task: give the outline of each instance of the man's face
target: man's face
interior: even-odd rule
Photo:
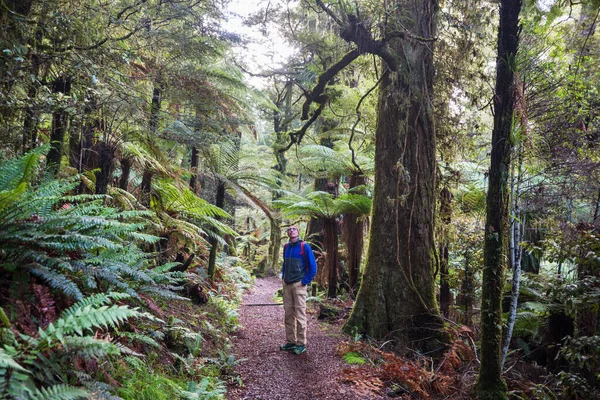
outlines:
[[[298,238],[299,237],[299,233],[298,228],[294,227],[291,227],[287,229],[287,233],[288,237],[290,240],[294,240]]]

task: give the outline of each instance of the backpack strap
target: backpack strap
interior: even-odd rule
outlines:
[[[301,243],[301,249],[300,254],[304,260],[305,262],[305,269],[308,274],[309,268],[309,262],[306,254],[304,250],[305,243],[303,240]]]

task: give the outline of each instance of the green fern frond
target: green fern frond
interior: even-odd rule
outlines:
[[[93,328],[102,328],[115,327],[122,322],[129,318],[141,316],[137,309],[132,309],[127,306],[96,306],[89,304],[82,306],[76,306],[71,307],[69,315],[60,318],[56,321],[52,323],[44,330],[39,330],[40,341],[45,341],[49,346],[55,338],[63,343],[65,335],[76,333],[82,337],[84,331]]]
[[[156,285],[152,286],[141,287],[139,290],[144,293],[153,294],[168,300],[173,300],[190,301],[190,299],[186,297],[181,296],[176,293],[168,287],[160,287],[160,285]]]
[[[31,399],[38,400],[72,400],[85,399],[92,395],[89,392],[83,389],[64,384],[59,384],[54,386],[38,389],[37,388]]]
[[[63,274],[45,268],[38,265],[38,266],[29,268],[28,271],[33,275],[43,280],[51,287],[58,290],[75,299],[80,300],[84,297],[77,285]]]
[[[115,292],[109,293],[100,293],[88,296],[79,301],[75,304],[61,313],[61,318],[65,318],[75,314],[81,308],[89,306],[93,307],[97,307],[107,305],[112,303],[112,301],[119,301],[131,298],[130,294]]]
[[[27,373],[29,371],[26,369],[17,362],[11,354],[7,353],[5,349],[0,348],[0,369],[10,369]]]
[[[155,348],[161,348],[160,344],[150,337],[146,335],[132,332],[121,332],[117,331],[117,336],[128,339],[130,343],[135,342],[139,343]]]
[[[115,344],[108,341],[99,339],[89,336],[77,337],[79,336],[66,336],[63,341],[64,351],[70,354],[75,354],[84,358],[85,359],[101,359],[108,356],[121,354],[121,348]]]
[[[27,185],[31,182],[33,176],[38,169],[40,157],[48,151],[49,146],[42,146],[28,152],[24,156],[17,158],[3,161],[0,165],[0,188],[7,190],[12,190],[24,183]]]

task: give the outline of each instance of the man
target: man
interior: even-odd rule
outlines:
[[[309,245],[301,240],[299,236],[298,226],[292,226],[287,229],[289,242],[284,245],[282,270],[283,288],[283,294],[285,317],[286,343],[280,346],[280,350],[293,352],[298,355],[306,352],[306,336],[307,326],[306,307],[307,287],[316,274],[316,264],[313,252]]]

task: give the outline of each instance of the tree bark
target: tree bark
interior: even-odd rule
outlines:
[[[500,0],[500,24],[499,28],[496,82],[494,99],[494,120],[487,200],[487,211],[484,241],[484,264],[482,284],[481,327],[482,334],[481,345],[481,363],[478,380],[475,390],[477,396],[481,399],[506,399],[506,384],[501,376],[502,308],[501,304],[505,265],[508,246],[509,179],[511,151],[512,146],[511,139],[515,101],[514,80],[514,70],[519,38],[518,18],[522,3],[521,0]]]
[[[432,106],[433,60],[432,43],[426,45],[419,41],[396,41],[393,46],[399,68],[397,72],[386,71],[382,78],[378,108],[378,124],[376,132],[375,180],[370,241],[363,281],[352,313],[345,327],[346,331],[364,333],[378,339],[390,337],[409,342],[411,346],[427,351],[441,350],[446,339],[441,330],[442,324],[435,298],[434,273],[436,262],[434,231],[436,145]],[[395,4],[397,22],[419,37],[428,38],[434,37],[437,2],[432,0],[420,2],[397,0]],[[393,31],[393,25],[386,28]]]

